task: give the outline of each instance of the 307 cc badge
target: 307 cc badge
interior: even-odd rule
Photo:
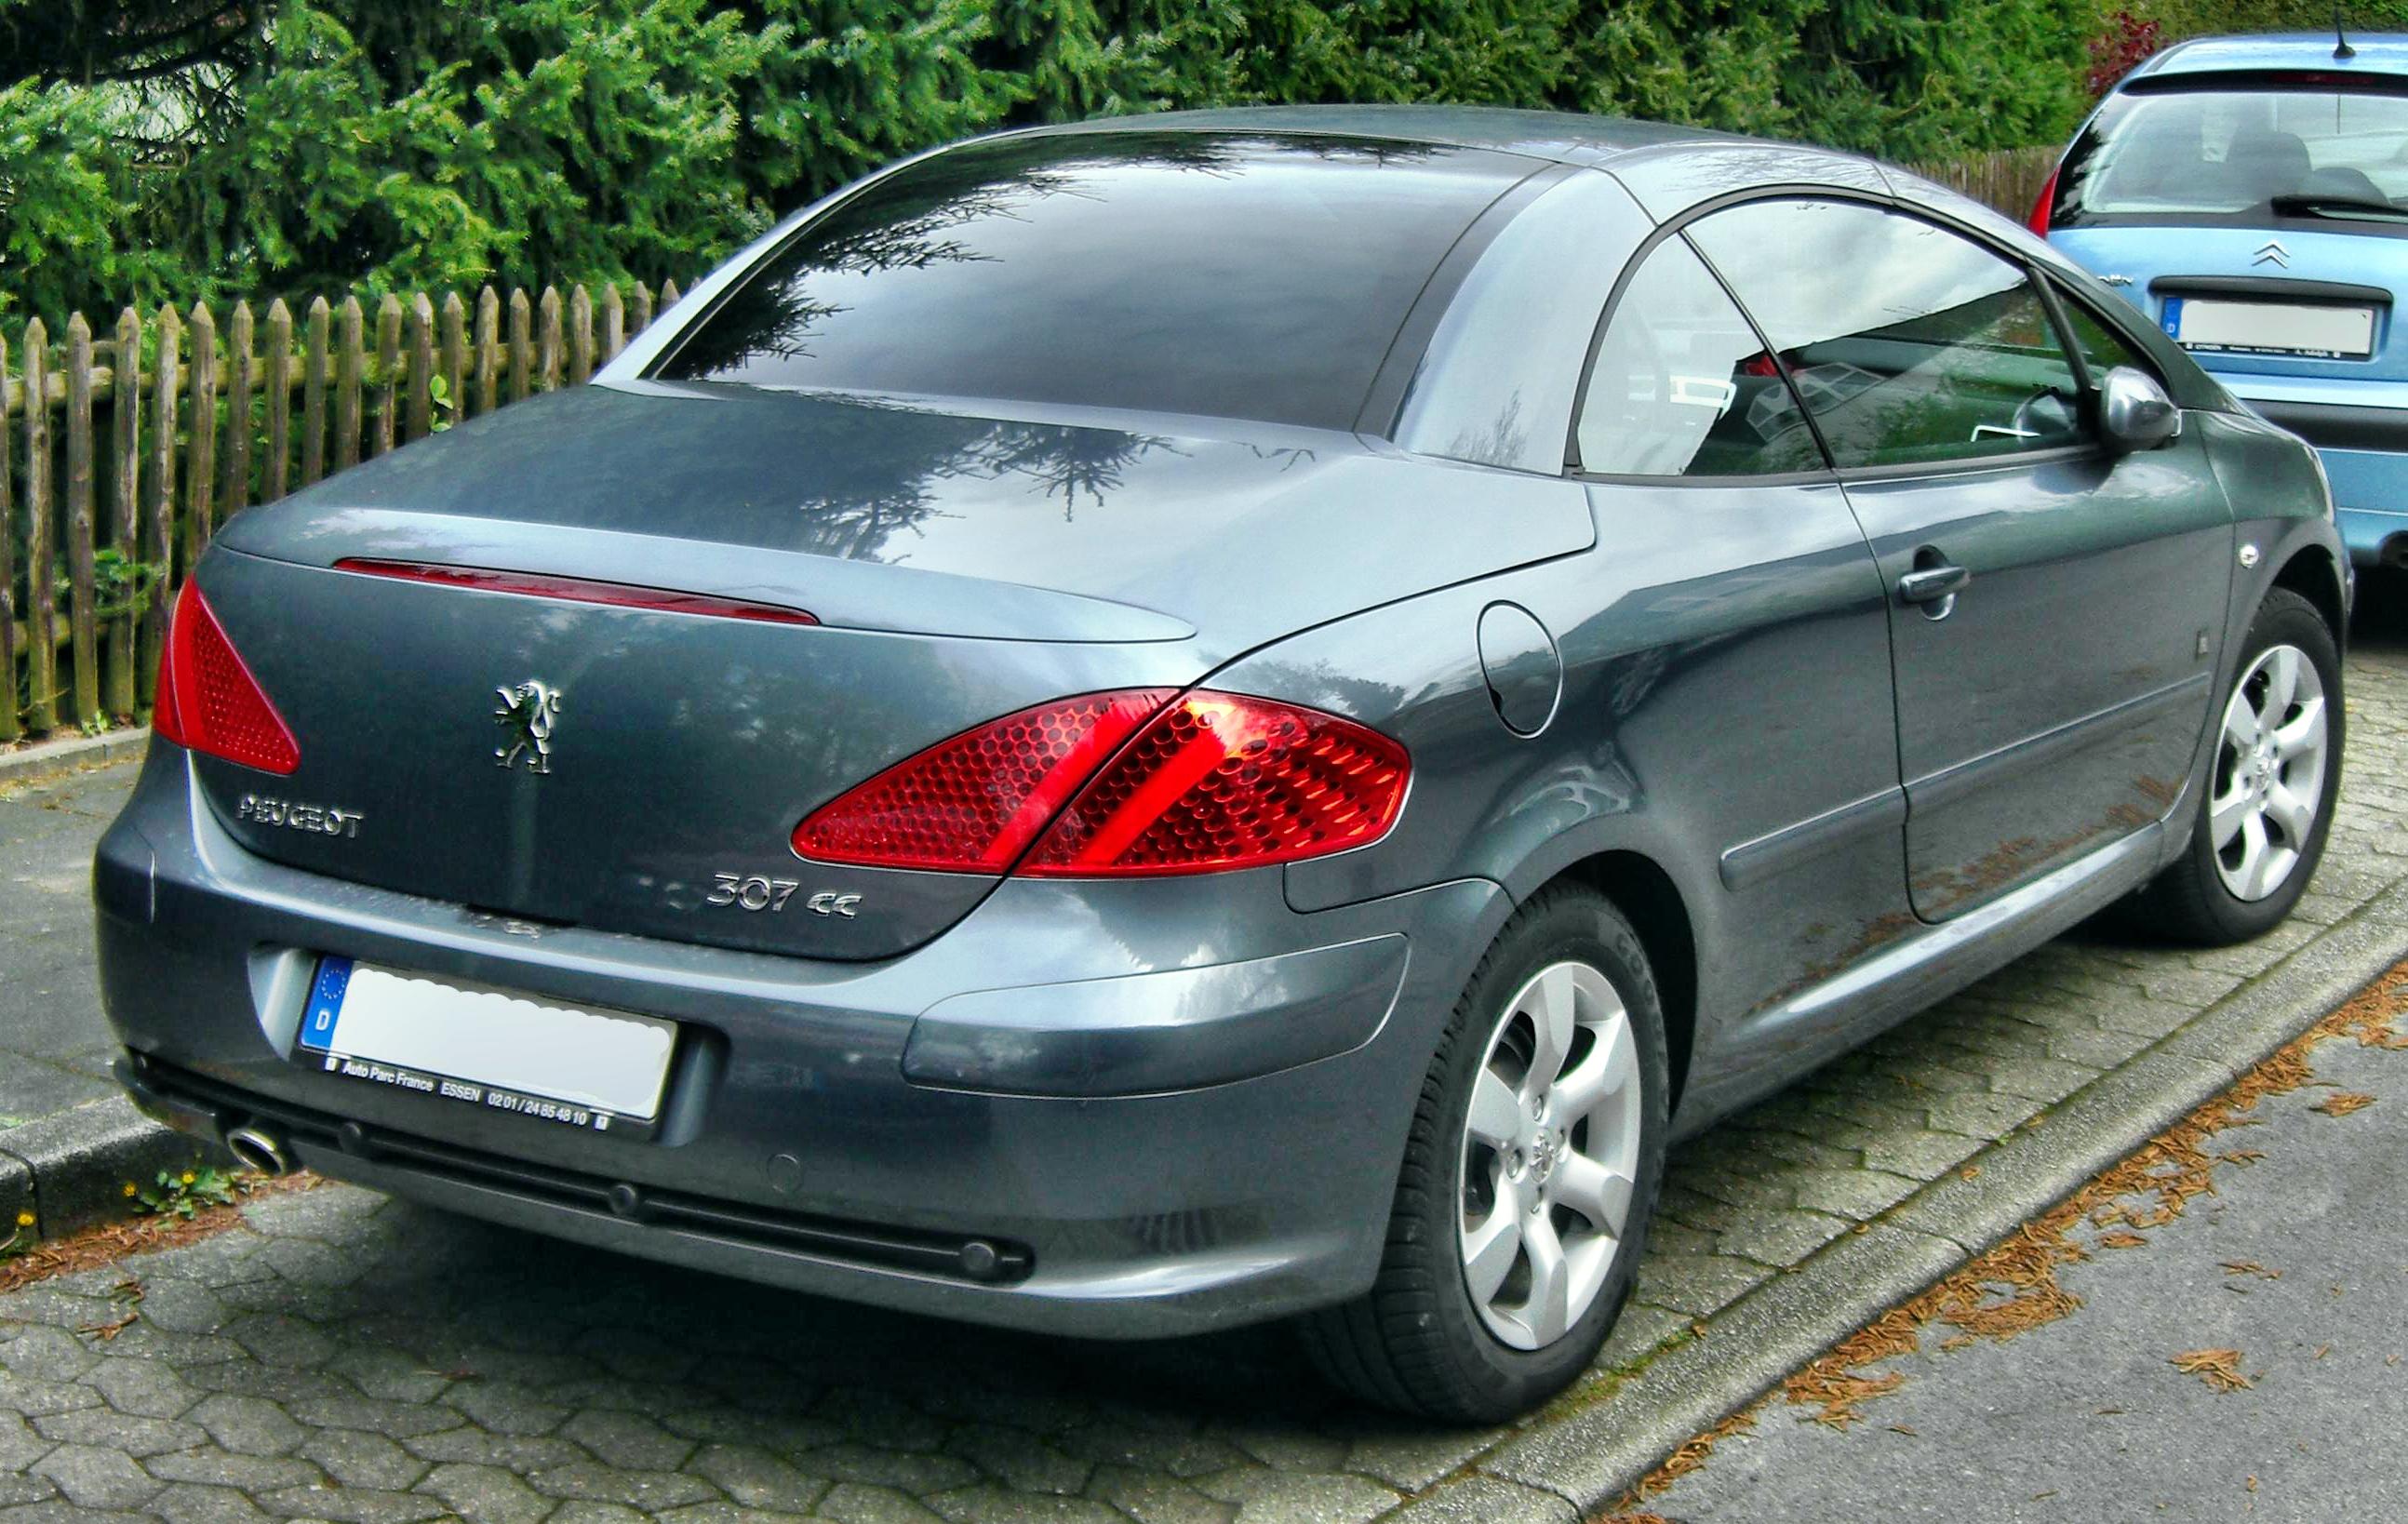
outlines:
[[[713,907],[734,907],[749,912],[782,912],[800,887],[799,881],[721,872],[714,874],[714,887],[703,902]],[[862,895],[829,892],[815,892],[805,899],[803,908],[817,915],[855,918]]]

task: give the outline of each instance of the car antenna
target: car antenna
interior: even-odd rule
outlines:
[[[2346,38],[2344,23],[2344,7],[2336,5],[2334,12],[2334,28],[2336,36],[2336,45],[2332,56],[2335,60],[2345,61],[2356,57],[2356,50]]]

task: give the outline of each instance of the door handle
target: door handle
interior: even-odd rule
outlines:
[[[1956,597],[1974,580],[1970,569],[1948,561],[1937,549],[1926,547],[1916,552],[1913,569],[1899,576],[1896,588],[1901,602],[1921,607],[1927,618],[1935,620],[1945,618],[1953,610]]]

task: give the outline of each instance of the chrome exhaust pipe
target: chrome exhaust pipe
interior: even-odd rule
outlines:
[[[255,1125],[247,1125],[227,1130],[223,1140],[224,1145],[244,1168],[273,1177],[287,1175],[294,1168],[281,1138]]]

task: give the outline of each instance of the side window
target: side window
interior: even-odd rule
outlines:
[[[2066,315],[2071,337],[2094,385],[2112,368],[2129,367],[2154,376],[2156,372],[2125,338],[2073,297],[2060,293],[2059,304]]]
[[[1799,408],[1755,333],[1714,278],[1681,238],[1660,243],[1624,288],[1598,345],[1576,427],[1580,468],[1589,473],[1668,476],[1732,476],[1824,468],[1823,458]]]
[[[1744,205],[1701,219],[1689,235],[1756,320],[1786,362],[1839,466],[1845,467],[1978,459],[2061,447],[2086,439],[2075,373],[2028,272],[1968,240],[1918,219],[1854,203],[1781,199]]]

